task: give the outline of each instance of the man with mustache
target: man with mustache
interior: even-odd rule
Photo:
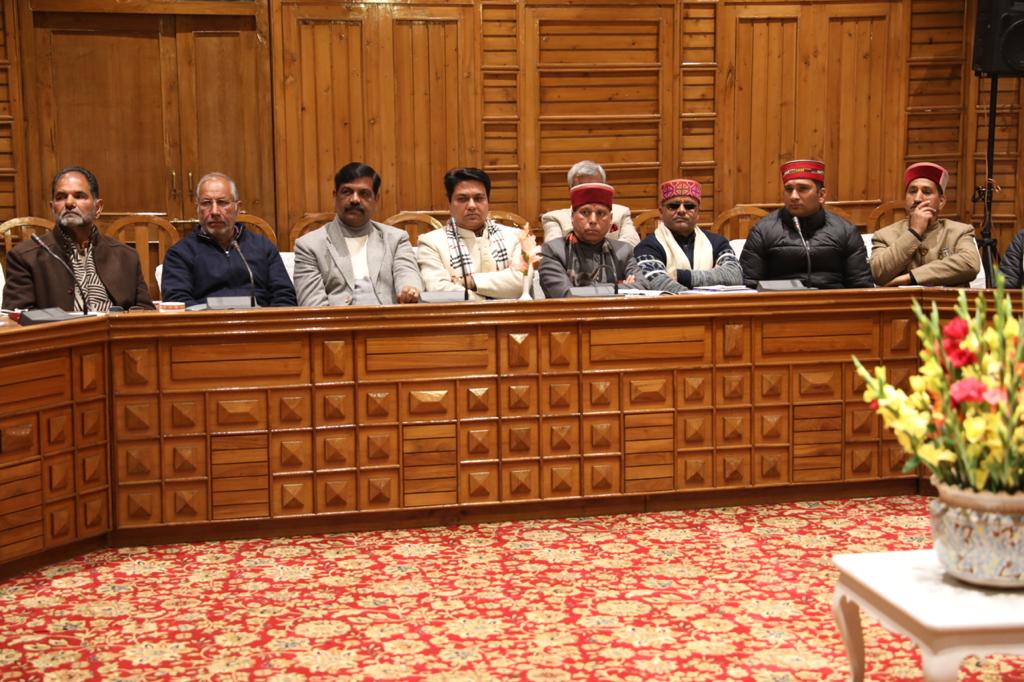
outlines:
[[[90,171],[80,166],[71,166],[58,172],[51,184],[51,208],[55,224],[54,230],[40,238],[49,251],[32,240],[22,241],[12,249],[7,258],[7,277],[3,299],[6,307],[23,309],[57,307],[70,311],[105,312],[116,306],[126,309],[153,309],[153,303],[141,270],[138,254],[132,247],[99,232],[95,221],[102,213],[103,203],[99,193],[98,181]]]
[[[546,298],[561,298],[573,295],[573,287],[609,284],[622,289],[655,289],[659,287],[648,285],[636,263],[631,245],[625,241],[608,239],[612,221],[614,188],[604,183],[584,183],[570,189],[573,230],[567,236],[543,242],[538,278]]]
[[[624,241],[635,247],[640,241],[640,237],[632,221],[630,208],[616,203],[612,206],[611,223],[607,237],[609,239]],[[566,236],[573,231],[573,212],[571,207],[554,210],[544,213],[541,218],[544,231],[544,241],[554,241]],[[606,173],[602,166],[591,160],[584,160],[576,163],[569,170],[567,176],[569,190],[580,184],[597,183],[607,183]]]
[[[204,303],[211,297],[235,297],[254,298],[257,306],[296,306],[295,290],[275,244],[258,232],[245,230],[245,226],[234,221],[241,207],[236,183],[224,173],[214,172],[202,177],[196,186],[195,195],[199,225],[188,235],[170,248],[164,258],[161,288],[163,300],[184,302],[188,306]]]
[[[295,281],[299,304],[304,306],[373,305],[418,302],[422,284],[414,252],[407,231],[371,220],[378,204],[381,177],[371,166],[353,161],[341,168],[334,177],[334,197],[336,216],[332,221],[301,237],[295,243]]]
[[[760,219],[751,229],[741,253],[740,260],[745,284],[754,289],[760,281],[797,279],[807,287],[823,289],[874,287],[868,264],[864,242],[856,227],[836,215],[825,210],[825,164],[815,160],[795,160],[783,164],[780,170],[783,187],[783,207]]]
[[[637,263],[649,283],[654,284],[665,278],[671,280],[671,285],[655,287],[677,292],[700,286],[742,284],[742,271],[729,241],[720,235],[701,229],[696,225],[700,214],[701,186],[699,182],[687,178],[665,181],[660,187],[660,222],[654,233],[647,236],[634,250]]]
[[[513,266],[522,260],[520,230],[496,223],[488,218],[491,180],[483,170],[468,167],[449,170],[444,179],[451,217],[444,228],[421,235],[418,240],[418,262],[426,291],[461,292],[470,300],[519,298],[522,293],[524,273]]]
[[[873,232],[870,266],[875,282],[880,286],[920,285],[927,286],[968,286],[978,273],[981,266],[980,255],[975,239],[973,226],[938,217],[939,212],[946,204],[945,191],[949,176],[947,169],[933,163],[924,162],[913,164],[907,168],[904,177],[906,218]]]

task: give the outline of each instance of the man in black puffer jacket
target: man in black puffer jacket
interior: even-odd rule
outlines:
[[[752,227],[742,250],[740,260],[744,275],[744,284],[753,289],[762,280],[799,279],[807,287],[824,289],[870,287],[874,286],[862,237],[852,224],[825,210],[824,163],[810,160],[795,160],[784,164],[781,169],[784,194],[784,206],[761,219]]]

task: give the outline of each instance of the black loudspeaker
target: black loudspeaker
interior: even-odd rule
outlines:
[[[977,74],[1011,75],[1024,76],[1024,0],[978,0],[978,6],[973,57],[973,69]]]

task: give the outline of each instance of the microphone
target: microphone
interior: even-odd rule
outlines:
[[[86,296],[84,291],[72,268],[67,263],[64,259],[57,256],[45,242],[36,234],[32,232],[31,238],[38,246],[45,250],[48,254],[65,268],[73,280],[76,289],[82,300],[82,314],[88,314],[88,309]]]
[[[462,258],[460,252],[459,259],[462,275],[464,291],[464,301],[469,301],[468,275],[467,275],[465,259]],[[468,248],[466,254],[468,257]]]
[[[250,284],[250,297],[251,307],[255,308],[258,307],[256,299],[256,292],[253,272],[239,245],[237,239],[232,239],[231,247],[238,252],[249,276]]]
[[[808,244],[804,236],[797,216],[793,216],[793,220],[804,247],[805,251],[807,266],[807,286],[811,286],[811,257]]]
[[[602,269],[606,269],[606,257],[611,258],[611,275],[614,294],[618,295],[619,292],[618,287],[617,272],[616,274],[614,255],[609,241],[605,239],[602,244]]]

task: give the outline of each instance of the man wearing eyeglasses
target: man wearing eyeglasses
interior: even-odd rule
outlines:
[[[257,306],[296,306],[295,290],[275,244],[259,233],[249,231],[235,221],[241,206],[235,182],[225,174],[214,172],[202,177],[196,187],[195,197],[199,224],[194,231],[170,248],[164,258],[161,286],[161,300],[183,302],[188,306],[204,303],[211,297],[240,297],[254,301]]]
[[[701,186],[698,181],[687,179],[675,179],[662,183],[660,190],[660,205],[661,220],[656,230],[641,241],[634,250],[637,263],[649,283],[662,285],[655,287],[674,292],[701,286],[742,284],[742,271],[737,258],[727,239],[717,234],[699,229],[697,225],[700,212]],[[667,278],[672,282],[666,285],[662,282]]]

